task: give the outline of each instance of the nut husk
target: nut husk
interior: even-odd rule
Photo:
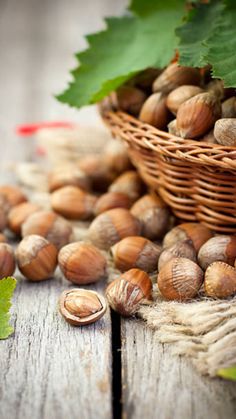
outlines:
[[[94,291],[82,289],[75,288],[64,291],[61,295],[59,301],[59,308],[62,315],[69,324],[77,326],[81,326],[93,323],[100,319],[105,313],[107,308],[106,302],[103,296]]]
[[[236,144],[236,118],[223,118],[216,121],[214,129],[214,135],[218,143],[227,146],[235,146]]]
[[[156,128],[163,129],[167,126],[167,124],[170,119],[170,113],[166,105],[166,97],[161,92],[157,92],[148,97],[144,103],[142,107],[139,115],[139,119],[143,122],[147,123],[156,127]]]
[[[205,243],[203,245],[200,249],[198,255],[198,262],[201,267],[205,270],[210,264],[216,261],[221,261],[233,266],[236,258],[236,236],[220,235],[222,236],[216,236],[211,238]]]
[[[197,264],[190,260],[186,258],[173,258],[167,263],[163,266],[158,275],[158,281],[157,279],[159,290],[163,297],[169,300],[185,301],[195,297],[198,293],[203,281],[203,272]]]
[[[65,218],[77,220],[86,220],[92,217],[93,213],[93,210],[97,197],[94,196],[85,192],[79,188],[74,186],[66,186],[55,191],[51,195],[51,205],[54,211],[65,217]]]
[[[204,90],[198,86],[190,85],[182,85],[170,92],[167,97],[166,101],[166,105],[171,112],[172,112],[175,116],[181,104],[192,97],[204,92]]]
[[[93,221],[90,226],[88,230],[88,237],[91,242],[98,247],[102,249],[107,250],[113,245],[125,237],[131,236],[135,236],[140,235],[141,229],[140,223],[127,209],[121,208],[117,208],[105,212],[97,216]]]
[[[105,277],[106,273],[106,269],[107,263],[105,258],[99,250],[94,246],[90,244],[81,241],[69,244],[61,249],[58,256],[58,260],[59,266],[64,275],[66,279],[76,284],[87,284],[96,282],[100,280]]]
[[[227,298],[236,293],[236,269],[233,267],[223,262],[216,261],[209,265],[205,273],[204,287],[206,295],[210,297],[217,298]]]
[[[193,68],[181,66],[176,62],[169,65],[156,79],[153,84],[153,92],[160,91],[166,94],[180,86],[185,85],[199,85],[201,78],[199,70]]]
[[[116,279],[109,284],[106,290],[106,297],[110,306],[111,306],[113,310],[118,312],[123,316],[130,316],[134,314],[139,307],[141,302],[147,299],[151,299],[152,284],[151,280],[148,275],[144,272],[138,269],[131,269],[126,272]]]
[[[195,139],[202,136],[206,133],[213,127],[216,120],[220,118],[221,114],[221,105],[219,100],[214,96],[208,93],[201,93],[191,98],[183,103],[179,108],[176,119],[177,119],[177,128],[182,138],[189,138]]]
[[[23,275],[27,278],[32,281],[39,281],[51,278],[54,272],[57,265],[57,254],[58,252],[55,246],[43,237],[36,235],[30,235],[23,238],[23,239],[19,244],[16,250],[16,258],[19,269]]]
[[[157,264],[159,256],[161,252],[161,246],[158,245],[143,237],[137,236],[131,236],[123,239],[117,243],[113,247],[112,245],[111,251],[116,268],[123,272],[128,270],[132,268],[138,268],[146,272],[154,272],[157,268]]]

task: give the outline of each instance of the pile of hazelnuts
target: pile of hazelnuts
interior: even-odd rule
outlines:
[[[13,275],[17,264],[22,275],[30,281],[38,282],[52,277],[57,265],[67,280],[74,284],[81,286],[94,283],[108,277],[110,259],[120,273],[106,288],[106,298],[94,291],[80,288],[69,289],[63,292],[59,302],[60,312],[70,324],[84,325],[95,321],[102,317],[106,310],[107,303],[121,315],[128,316],[135,314],[141,303],[152,301],[153,278],[157,277],[157,285],[161,296],[166,300],[187,301],[204,293],[207,297],[226,298],[236,294],[236,270],[234,266],[236,257],[236,236],[216,235],[201,223],[187,223],[177,224],[168,207],[156,193],[147,190],[137,172],[131,164],[125,146],[117,141],[112,141],[105,149],[102,155],[85,156],[79,163],[64,163],[52,170],[48,175],[51,209],[44,210],[39,205],[29,201],[21,188],[9,185],[0,186],[0,229],[4,233],[0,235],[0,278]],[[89,220],[86,238],[82,241],[75,241],[73,221]],[[20,239],[15,252],[4,234],[10,232]]]

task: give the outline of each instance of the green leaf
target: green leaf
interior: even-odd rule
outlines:
[[[134,75],[148,67],[163,67],[168,64],[172,57],[177,46],[177,38],[175,34],[175,27],[179,25],[184,14],[184,6],[185,0],[165,0],[165,2],[153,0],[147,0],[144,2],[140,0],[133,0],[129,9],[136,14],[117,18],[112,18],[106,19],[107,30],[86,37],[90,47],[87,50],[77,54],[77,58],[81,65],[72,72],[73,80],[66,91],[58,96],[59,100],[72,106],[79,107],[96,102],[118,87]]]
[[[208,50],[206,42],[218,26],[221,15],[224,8],[222,1],[216,0],[208,4],[197,4],[195,9],[190,10],[185,23],[180,27],[175,30],[180,39],[179,47],[178,47],[180,56],[179,61],[180,64],[186,66],[201,67],[205,65],[209,62],[206,57]]]
[[[223,378],[224,378],[236,381],[236,366],[233,367],[232,367],[225,369],[220,369],[217,374],[218,375]]]
[[[13,333],[14,329],[13,328],[9,323],[10,317],[9,311],[11,306],[11,300],[14,290],[16,286],[16,281],[15,279],[11,277],[6,277],[8,278],[1,279],[0,282],[0,339],[4,339],[8,337],[9,335]]]
[[[236,4],[235,0],[225,0],[226,7],[221,14],[218,24],[211,36],[206,43],[207,45],[208,51],[206,55],[206,60],[212,64],[213,69],[212,73],[214,77],[223,79],[226,87],[236,87]]]

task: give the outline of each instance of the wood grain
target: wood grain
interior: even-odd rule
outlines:
[[[111,325],[109,312],[95,325],[84,328],[75,328],[68,325],[57,312],[57,302],[60,292],[68,287],[67,281],[58,278],[38,284],[33,284],[19,278],[13,306],[13,319],[15,326],[15,334],[7,340],[0,343],[0,418],[49,419],[112,418],[111,369]],[[6,183],[14,180],[12,173],[6,170],[9,163],[32,158],[33,144],[32,139],[18,139],[14,133],[15,125],[19,123],[58,119],[72,120],[84,123],[100,123],[95,107],[79,112],[57,102],[52,95],[65,88],[68,77],[68,70],[75,66],[74,52],[87,44],[81,35],[104,27],[101,16],[121,12],[124,2],[101,0],[86,2],[79,0],[71,0],[68,4],[61,0],[5,0],[1,3],[0,24],[1,70],[0,75],[1,96],[0,107],[0,132],[1,136],[0,171],[0,183]],[[104,283],[94,288],[102,292]]]
[[[57,305],[59,293],[68,288],[68,282],[64,280],[59,275],[55,278],[41,283],[32,283],[23,279],[18,282],[13,308],[13,319],[15,326],[15,334],[7,340],[0,343],[0,418],[32,418],[36,419],[47,418],[78,418],[83,411],[82,418],[111,418],[111,329],[109,311],[98,323],[85,327],[73,327],[67,324],[58,312]],[[96,290],[102,292],[103,285],[99,285]]]
[[[141,419],[145,418],[152,419],[223,419],[232,419],[236,417],[236,383],[200,376],[188,360],[171,355],[171,349],[166,345],[159,344],[155,338],[155,332],[146,327],[142,321],[135,320],[122,320],[121,326],[122,330],[122,358],[123,398],[123,415],[125,419]]]

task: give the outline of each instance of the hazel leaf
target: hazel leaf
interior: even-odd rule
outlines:
[[[223,378],[236,381],[236,366],[235,366],[228,368],[224,369],[220,369],[217,374],[218,375]]]
[[[11,300],[16,284],[17,280],[11,277],[7,277],[0,280],[0,339],[6,339],[9,335],[13,333],[14,329],[13,328],[9,323],[10,318],[10,314],[9,312],[11,305]]]
[[[167,65],[173,56],[177,45],[177,38],[175,33],[175,29],[180,23],[182,18],[185,13],[184,4],[185,0],[166,0],[164,3],[159,1],[147,0],[143,2],[140,0],[133,0],[130,7],[132,14],[123,17],[106,19],[106,30],[100,32],[86,37],[89,45],[88,49],[77,54],[77,58],[80,64],[72,73],[73,79],[66,91],[57,97],[62,102],[67,103],[72,106],[79,107],[97,102],[112,91],[116,89],[125,82],[139,72],[149,67],[163,67]],[[166,30],[166,22],[168,22],[168,30]]]

